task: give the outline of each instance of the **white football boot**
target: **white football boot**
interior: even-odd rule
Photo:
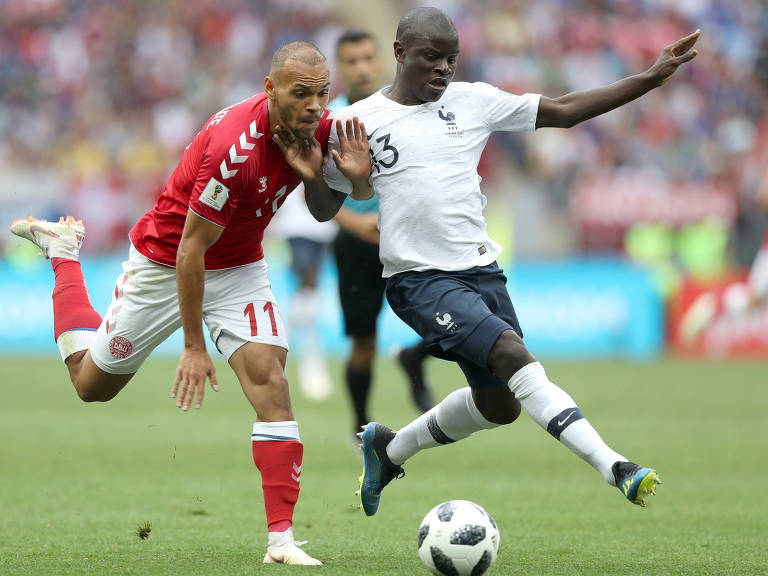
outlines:
[[[61,217],[58,222],[51,222],[30,217],[24,220],[20,218],[13,222],[10,229],[13,234],[31,241],[40,248],[41,254],[47,258],[62,258],[74,260],[78,260],[81,246],[85,237],[85,228],[81,220],[77,220],[71,216]]]
[[[293,530],[294,529],[290,528],[283,532],[270,532],[268,538],[268,545],[267,552],[263,561],[265,563],[279,563],[293,565],[322,565],[322,562],[310,556],[300,548],[306,541],[298,542],[294,539]]]

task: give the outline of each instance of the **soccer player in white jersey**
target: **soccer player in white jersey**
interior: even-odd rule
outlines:
[[[383,268],[379,258],[378,201],[376,196],[362,202],[348,196],[335,218],[340,228],[332,244],[338,271],[338,290],[343,316],[345,333],[353,341],[345,369],[346,386],[352,407],[355,433],[369,421],[369,400],[371,393],[377,344],[377,321],[382,309],[386,282],[382,275]],[[382,64],[378,43],[369,31],[352,29],[340,34],[336,46],[336,67],[346,91],[329,102],[328,108],[335,111],[369,96],[382,87]],[[424,341],[420,340],[417,344],[398,350],[397,360],[409,381],[412,401],[418,410],[425,412],[434,406],[429,383],[425,375],[423,363],[428,355]]]
[[[269,76],[264,79],[265,91],[224,109],[212,116],[185,150],[155,207],[145,214],[130,232],[131,251],[114,288],[112,304],[103,318],[92,308],[79,262],[79,251],[86,233],[82,222],[71,217],[53,223],[30,218],[13,222],[10,231],[35,243],[51,262],[55,276],[53,298],[55,339],[78,394],[86,402],[108,401],[118,394],[157,345],[183,326],[184,346],[171,393],[182,410],[201,406],[207,379],[217,391],[214,367],[202,337],[204,321],[218,350],[227,358],[257,416],[251,435],[253,460],[261,475],[268,534],[265,563],[316,565],[323,564],[300,549],[293,536],[292,519],[300,488],[303,450],[284,372],[288,346],[283,323],[271,290],[262,245],[264,230],[289,193],[303,182],[308,204],[316,220],[333,218],[346,195],[328,188],[320,174],[332,120],[328,110],[329,69],[325,58],[313,44],[292,42],[275,51]],[[351,138],[330,154],[368,196],[369,153],[363,126],[354,119],[341,130]]]
[[[459,54],[459,37],[451,20],[437,8],[417,8],[406,13],[399,22],[393,49],[398,68],[393,84],[342,111],[338,117],[357,115],[365,122],[372,154],[371,184],[380,201],[381,257],[387,282],[386,296],[393,310],[429,342],[432,354],[458,362],[470,385],[452,393],[431,410],[395,433],[384,425],[371,421],[361,434],[364,461],[360,495],[366,515],[376,514],[382,489],[394,478],[403,474],[403,463],[421,450],[458,441],[480,430],[514,422],[522,408],[542,427],[597,470],[610,485],[617,486],[632,503],[645,505],[645,495],[654,493],[659,480],[654,470],[636,465],[606,445],[567,393],[549,381],[543,366],[528,352],[505,284],[507,280],[495,262],[502,248],[487,235],[477,165],[489,135],[496,130],[519,131],[547,127],[569,127],[628,103],[667,81],[679,66],[695,57],[699,30],[665,48],[656,62],[646,71],[601,88],[568,94],[555,99],[533,94],[511,95],[485,83],[451,83]],[[351,189],[332,164],[326,161],[326,178],[331,188]],[[335,146],[333,132],[328,145]]]

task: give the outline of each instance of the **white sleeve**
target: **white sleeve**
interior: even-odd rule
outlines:
[[[472,97],[482,112],[486,125],[493,131],[531,131],[535,130],[540,98],[540,94],[525,94],[521,96],[509,93],[487,83],[478,82],[472,84],[473,90]]]
[[[344,193],[350,195],[353,189],[352,183],[338,170],[331,154],[332,150],[339,152],[339,146],[338,137],[336,129],[336,122],[333,121],[329,135],[327,153],[324,158],[323,167],[323,176],[325,181],[330,188]]]

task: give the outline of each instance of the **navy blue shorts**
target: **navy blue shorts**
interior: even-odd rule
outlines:
[[[522,338],[523,334],[506,287],[506,278],[496,262],[488,265],[458,272],[447,272],[435,270],[399,273],[387,279],[386,297],[394,312],[426,341],[431,354],[439,358],[457,361],[471,386],[502,386],[507,384],[491,373],[488,367],[488,356],[500,335],[507,330],[513,330]]]

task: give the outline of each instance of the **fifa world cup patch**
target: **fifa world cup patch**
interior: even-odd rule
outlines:
[[[200,195],[199,200],[203,203],[220,212],[228,200],[228,194],[230,189],[214,178],[211,178]]]

